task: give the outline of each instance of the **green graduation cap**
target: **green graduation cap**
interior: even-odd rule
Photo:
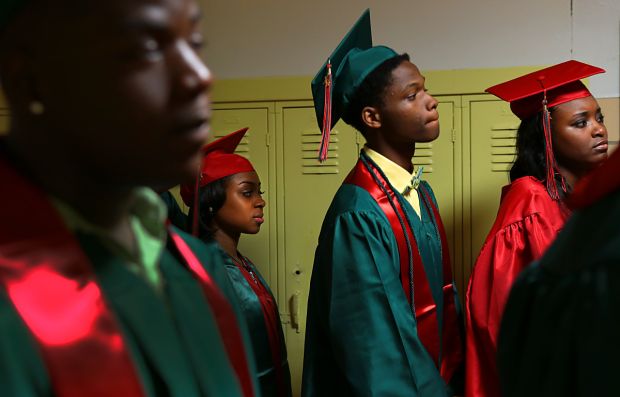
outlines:
[[[21,8],[30,2],[30,0],[0,0],[0,29],[3,29],[11,20],[17,13]]]
[[[398,55],[393,49],[383,46],[372,46],[372,40],[370,18],[370,12],[367,8],[359,19],[342,40],[319,71],[312,81],[311,85],[318,124],[322,131],[322,139],[319,151],[319,161],[324,161],[327,157],[331,126],[335,125],[349,105],[353,96],[365,78],[385,61]]]

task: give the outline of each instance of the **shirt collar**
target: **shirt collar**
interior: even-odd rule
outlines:
[[[391,160],[365,145],[363,149],[365,153],[369,156],[372,161],[376,163],[378,167],[382,170],[390,183],[397,191],[403,194],[408,193],[409,190],[417,188],[416,178],[419,182],[421,176],[420,172],[409,173],[409,172]]]

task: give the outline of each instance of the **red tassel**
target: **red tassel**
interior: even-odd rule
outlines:
[[[322,132],[321,144],[320,146],[318,160],[323,163],[327,158],[331,130],[332,108],[332,97],[331,93],[332,87],[332,78],[331,61],[328,59],[327,66],[327,72],[324,83],[325,87],[324,92],[324,108]]]
[[[559,173],[555,160],[553,151],[550,121],[550,114],[547,106],[546,91],[544,92],[543,107],[543,116],[542,120],[545,139],[546,172],[546,187],[549,194],[552,199],[558,201],[560,197],[555,179],[556,172]],[[561,186],[563,191],[566,192],[565,178],[560,173],[561,179]]]

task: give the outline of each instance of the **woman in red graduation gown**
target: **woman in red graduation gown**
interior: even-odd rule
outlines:
[[[201,174],[197,184],[185,185],[181,187],[181,194],[184,201],[190,208],[189,218],[195,234],[205,241],[216,241],[230,259],[226,266],[228,276],[239,299],[250,333],[258,377],[257,381],[263,397],[291,397],[290,373],[277,303],[268,285],[250,259],[240,253],[238,249],[238,244],[241,234],[257,234],[264,220],[264,208],[266,204],[262,196],[260,178],[250,162],[244,157],[234,153],[235,149],[248,129],[244,128],[212,142],[204,148]]]
[[[607,158],[607,132],[599,105],[580,80],[605,70],[575,61],[568,61],[489,88],[488,92],[510,102],[512,112],[522,120],[517,135],[517,157],[510,171],[511,183],[502,189],[501,201],[496,220],[488,235],[473,269],[466,296],[467,339],[466,344],[466,397],[500,396],[496,363],[497,337],[502,314],[511,287],[518,274],[534,260],[540,258],[564,224],[571,211],[564,205],[564,199],[579,179]]]

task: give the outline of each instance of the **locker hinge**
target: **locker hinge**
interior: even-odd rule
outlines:
[[[265,135],[266,143],[265,141],[266,147],[270,147],[270,134],[268,131]]]
[[[451,139],[453,143],[456,142],[456,131],[457,130],[453,129],[451,131]]]

